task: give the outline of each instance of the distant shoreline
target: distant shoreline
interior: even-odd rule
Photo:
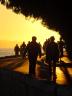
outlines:
[[[17,57],[15,55],[12,55],[8,56],[0,57],[0,59],[10,58],[15,57]],[[18,57],[19,57],[19,56],[18,55]]]
[[[15,55],[14,50],[13,48],[0,48],[0,58],[3,58],[9,56],[10,57]]]

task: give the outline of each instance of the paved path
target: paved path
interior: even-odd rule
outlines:
[[[72,84],[68,86],[66,84],[70,82],[71,81],[72,73],[72,68],[67,68],[69,67],[65,68],[67,67],[63,68],[65,67],[57,67],[56,70],[57,78],[56,83],[59,85],[56,85],[57,91],[57,96],[71,96],[72,92],[72,88],[71,86]],[[21,60],[23,59],[20,57],[17,58],[13,57],[12,58],[0,59],[0,68],[3,68],[8,69],[14,72],[17,71],[15,72],[20,72],[24,74],[26,73],[27,75],[29,70],[28,59]],[[41,65],[37,64],[36,69],[36,73],[37,79],[35,79],[31,80],[27,78],[25,82],[28,84],[30,89],[29,90],[29,94],[33,94],[32,96],[35,94],[31,93],[35,87],[35,89],[34,92],[37,93],[37,89],[41,90],[41,91],[46,93],[47,94],[48,94],[49,91],[50,93],[50,94],[52,93],[53,94],[52,91],[53,93],[55,88],[54,84],[50,85],[52,84],[49,85],[47,80],[44,78],[40,78],[38,77],[40,68],[40,66]],[[15,81],[14,77],[15,78],[16,76],[14,75],[15,76],[10,75],[10,73],[9,72],[5,72],[3,78],[4,76],[8,76],[9,82],[10,82],[10,78],[9,76],[11,76],[11,80],[12,78],[12,76]],[[62,60],[64,60],[66,63],[71,64],[71,62],[67,57],[63,57]],[[9,88],[10,86],[14,86],[16,85],[11,85],[11,82]],[[20,79],[24,78],[25,77],[21,77]],[[20,76],[18,75],[17,75],[18,78]],[[51,95],[50,96],[54,96],[55,95]],[[39,57],[38,60],[40,61]],[[21,88],[23,89],[22,86]],[[15,87],[14,89],[16,90]],[[46,96],[47,96],[47,95],[43,95]],[[11,81],[12,83],[12,79]],[[20,88],[19,86],[18,88]]]
[[[29,70],[29,63],[27,58],[23,60],[21,57],[16,58],[14,57],[10,58],[0,59],[0,68],[3,68],[11,70],[20,72],[26,74],[24,73],[28,74]],[[59,84],[65,84],[71,80],[72,74],[72,67],[71,69],[72,65],[71,62],[66,56],[61,59],[66,63],[64,64],[59,64],[61,65],[58,64],[57,66],[60,66],[56,68],[56,73],[57,77],[56,82]],[[41,65],[38,63],[36,67],[36,77],[38,80],[42,80],[40,79],[45,80],[46,79],[45,76],[42,75],[46,75],[46,78],[48,74],[44,74],[47,73],[47,69],[46,71],[44,67],[44,71],[43,69],[42,74],[40,70],[42,65]],[[40,58],[38,58],[38,60],[41,64]],[[63,66],[65,67],[60,67]],[[42,58],[44,58],[43,56]],[[67,69],[66,67],[67,65]]]

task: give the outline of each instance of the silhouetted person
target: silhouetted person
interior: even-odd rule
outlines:
[[[31,41],[28,41],[28,45],[30,42]]]
[[[24,51],[26,47],[26,45],[24,41],[20,47],[20,54],[23,58]]]
[[[19,52],[20,50],[18,45],[17,43],[14,49],[15,53],[15,56],[19,56]]]
[[[25,55],[27,51],[28,52],[29,66],[29,73],[31,76],[35,76],[35,71],[36,63],[38,55],[39,55],[40,58],[41,56],[41,49],[39,43],[36,42],[36,38],[37,39],[35,36],[32,37],[32,41],[28,43],[24,53]]]
[[[43,45],[43,48],[45,54],[46,52],[46,47],[49,39],[46,39],[46,40]]]
[[[41,50],[41,54],[43,53],[42,50],[43,52],[42,47],[42,46],[40,42],[39,43]]]
[[[58,43],[60,53],[60,57],[63,57],[63,53],[64,43],[62,40],[62,38],[60,38],[60,41]]]
[[[40,41],[39,43],[40,47],[42,48]]]
[[[52,69],[51,64],[53,67],[53,81],[56,82],[56,62],[58,61],[59,57],[59,53],[58,44],[54,42],[55,39],[53,35],[52,37],[51,35],[50,40],[46,47],[46,61],[49,65],[49,79],[51,80],[52,73]]]

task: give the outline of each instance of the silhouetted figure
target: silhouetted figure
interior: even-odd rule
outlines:
[[[45,52],[46,54],[46,47],[49,40],[50,39],[46,39],[46,40],[43,45],[44,54]]]
[[[29,73],[31,76],[35,76],[35,71],[36,63],[38,55],[39,55],[40,58],[41,56],[41,49],[39,43],[36,42],[36,38],[37,39],[34,35],[32,38],[32,41],[28,43],[24,53],[24,57],[27,51],[28,52],[27,55],[28,53],[29,65]]]
[[[19,56],[19,52],[20,50],[18,45],[17,43],[14,49],[15,53],[15,56]]]
[[[53,67],[53,81],[56,82],[56,62],[58,61],[59,57],[59,53],[58,44],[54,42],[55,39],[53,35],[52,37],[51,35],[50,40],[46,47],[46,63],[50,64],[49,65],[49,78],[51,81],[52,73],[52,69],[51,64]]]
[[[39,42],[40,47],[41,49],[41,53],[43,53],[43,49],[41,43]]]
[[[28,45],[30,42],[31,41],[28,41]]]
[[[24,51],[26,47],[26,45],[24,41],[20,47],[20,54],[23,58]]]
[[[60,57],[63,57],[63,49],[65,44],[64,43],[61,37],[60,40],[58,43],[58,45],[60,53]]]
[[[42,48],[40,41],[39,43],[40,47]]]

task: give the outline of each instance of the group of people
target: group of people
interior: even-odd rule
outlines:
[[[24,41],[20,46],[20,48],[17,43],[16,46],[14,48],[15,56],[19,56],[19,55],[23,57],[24,49],[25,51],[26,45]]]
[[[62,41],[62,37],[58,43],[55,42],[55,40],[54,36],[52,36],[46,40],[43,45],[43,49],[46,56],[46,62],[48,65],[49,74],[48,72],[49,76],[49,80],[51,80],[52,74],[53,71],[53,81],[57,80],[56,79],[56,62],[58,62],[60,56],[61,58],[63,55],[63,50],[64,42]],[[23,48],[22,52],[22,56],[25,57],[26,56],[26,52],[27,53],[29,61],[29,72],[30,76],[34,76],[33,77],[36,75],[35,72],[37,58],[39,55],[40,59],[42,55],[41,48],[41,47],[40,43],[37,43],[36,40],[37,40],[36,36],[33,36],[32,39],[32,41],[27,44],[27,47],[24,42],[23,45],[22,43],[21,50]],[[53,69],[52,71],[52,67],[53,65]],[[18,46],[17,44],[16,47]],[[24,44],[24,49],[23,47]]]

